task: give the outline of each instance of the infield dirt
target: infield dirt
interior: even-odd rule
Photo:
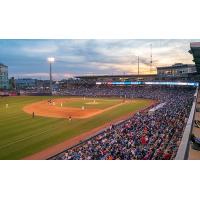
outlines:
[[[115,105],[108,107],[110,108],[102,109],[88,108],[83,110],[80,106],[80,108],[70,107],[62,107],[61,104],[65,103],[71,101],[69,102],[77,101],[77,99],[75,98],[61,98],[57,99],[54,99],[51,104],[50,102],[49,104],[48,100],[41,101],[26,105],[23,109],[24,112],[31,114],[34,112],[35,116],[51,117],[56,118],[67,118],[70,116],[73,118],[79,119],[83,119],[88,118],[101,113],[112,109],[117,107],[121,105],[129,102],[128,100],[124,102],[121,102]]]

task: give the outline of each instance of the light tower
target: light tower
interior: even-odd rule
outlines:
[[[136,63],[137,61],[137,74],[139,77],[140,71],[140,64],[141,52],[139,50],[138,48],[135,52],[135,57],[134,55],[135,59],[137,59]]]
[[[151,75],[152,65],[152,44],[150,44],[150,51],[151,49],[150,58],[150,73]]]
[[[47,60],[49,62],[50,66],[50,75],[49,73],[50,77],[50,93],[52,96],[52,63],[56,62],[55,61],[55,58],[53,57],[48,57]]]

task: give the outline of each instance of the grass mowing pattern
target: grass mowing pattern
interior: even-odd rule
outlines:
[[[36,116],[33,120],[32,116],[22,111],[22,109],[25,105],[42,100],[49,99],[49,97],[4,97],[0,99],[0,159],[19,159],[37,152],[42,150],[52,145],[56,144],[85,132],[102,125],[110,121],[126,114],[140,110],[150,105],[151,101],[147,100],[135,100],[132,102],[123,105],[90,118],[84,119],[73,119],[71,123],[65,119],[54,118],[40,117]],[[102,103],[100,104],[107,109],[108,103],[113,105],[118,104],[120,100],[100,99]],[[87,101],[82,99],[81,99],[77,101],[82,104],[81,101]],[[6,109],[6,104],[8,104],[8,108]],[[101,105],[99,104],[91,106],[96,106]],[[102,104],[106,101],[105,105]]]

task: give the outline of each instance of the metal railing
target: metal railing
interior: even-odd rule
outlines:
[[[186,126],[184,130],[182,139],[180,144],[176,155],[175,160],[187,160],[189,155],[190,141],[190,134],[192,133],[194,120],[195,116],[197,102],[198,96],[198,88],[197,86],[196,92],[194,96],[194,99],[193,103],[188,120]]]

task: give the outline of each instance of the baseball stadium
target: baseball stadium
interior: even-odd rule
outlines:
[[[141,73],[140,63],[144,59],[140,55],[136,59],[136,73],[126,74],[121,71],[117,74],[90,75],[77,75],[72,78],[64,79],[57,81],[53,78],[52,71],[60,61],[53,57],[48,57],[48,70],[49,79],[45,80],[30,78],[8,78],[9,68],[5,62],[0,65],[0,140],[0,160],[15,160],[19,159],[26,160],[175,160],[200,159],[200,119],[199,110],[200,54],[200,42],[191,42],[188,46],[188,53],[192,58],[193,64],[176,63],[172,65],[153,68],[152,50],[150,54],[149,73]]]

